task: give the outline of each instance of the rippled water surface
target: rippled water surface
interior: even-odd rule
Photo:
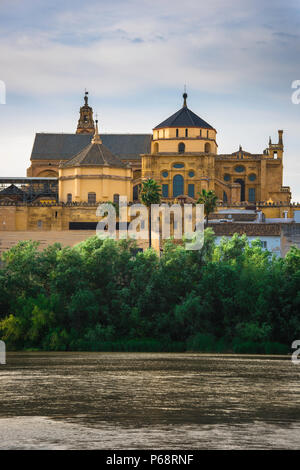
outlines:
[[[236,449],[255,448],[259,449],[284,448],[296,449],[300,447],[300,365],[292,364],[290,358],[276,357],[185,354],[135,353],[12,353],[8,355],[6,366],[0,366],[0,448],[13,449]]]

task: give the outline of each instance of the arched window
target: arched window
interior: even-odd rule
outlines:
[[[69,193],[67,195],[67,203],[72,203],[72,195],[73,194]]]
[[[178,153],[184,153],[185,151],[185,144],[181,142],[180,144],[179,142],[178,149]]]
[[[119,200],[120,196],[119,194],[114,194],[113,197],[113,203],[115,204],[119,204]]]
[[[224,190],[223,195],[223,202],[227,202],[228,201],[227,194]]]
[[[176,197],[184,194],[184,180],[182,175],[175,175],[173,179],[173,197]]]
[[[156,142],[154,145],[154,154],[157,154],[159,151],[159,144]]]
[[[210,153],[211,149],[211,147],[210,143],[205,143],[205,153]]]
[[[96,202],[96,193],[92,192],[88,193],[88,203],[91,204],[95,204]]]
[[[185,129],[185,137],[188,137],[188,129]]]

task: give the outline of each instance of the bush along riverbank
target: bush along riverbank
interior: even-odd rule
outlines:
[[[100,240],[95,236],[72,248],[62,248],[58,243],[39,252],[36,242],[21,242],[2,255],[0,274],[0,338],[5,341],[8,350],[101,351],[161,351],[180,352],[185,351],[284,354],[290,352],[291,343],[300,337],[300,250],[293,247],[284,259],[277,258],[261,248],[259,240],[249,243],[246,237],[235,235],[230,239],[224,239],[217,246],[212,229],[206,229],[204,247],[198,251],[189,251],[169,241],[165,243],[163,255],[159,257],[153,250],[137,253],[133,241]]]

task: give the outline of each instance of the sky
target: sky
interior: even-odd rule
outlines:
[[[154,127],[182,107],[182,92],[186,83],[189,108],[216,128],[219,153],[233,153],[241,145],[247,151],[260,154],[268,146],[269,136],[277,143],[277,129],[284,129],[284,185],[291,186],[294,201],[300,201],[300,104],[292,103],[292,83],[300,78],[300,2],[293,0],[211,0],[207,3],[196,0],[88,0],[0,0],[0,102],[3,101],[3,83],[6,89],[6,104],[0,104],[0,176],[24,176],[29,165],[35,132],[75,132],[85,89],[89,90],[89,103],[98,114],[100,133],[150,133]]]

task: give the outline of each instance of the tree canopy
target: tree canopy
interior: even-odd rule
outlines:
[[[205,232],[205,243],[200,251],[189,251],[169,240],[165,244],[161,258],[151,249],[136,253],[134,241],[128,240],[114,241],[109,239],[101,240],[95,236],[71,248],[54,244],[40,252],[36,242],[21,242],[2,255],[0,274],[0,338],[6,342],[8,349],[76,350],[207,351],[226,351],[264,353],[287,352],[293,340],[300,338],[300,249],[292,248],[283,260],[262,249],[259,241],[249,243],[246,237],[235,235],[230,239],[224,239],[217,245],[212,231],[209,227]]]

